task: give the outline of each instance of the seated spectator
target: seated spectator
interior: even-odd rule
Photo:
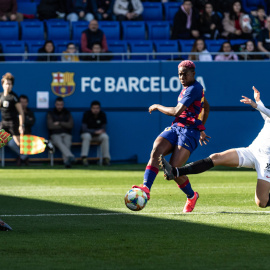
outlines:
[[[203,12],[200,16],[200,22],[199,27],[200,33],[203,38],[212,39],[216,39],[221,35],[222,29],[222,21],[220,16],[214,11],[213,12],[213,7],[211,3],[207,3],[204,8]]]
[[[192,8],[192,1],[190,0],[184,0],[183,4],[182,4],[177,12],[176,12],[173,23],[172,35],[172,39],[187,39],[198,38],[200,34],[199,35],[198,26],[198,20],[199,16],[195,9]]]
[[[62,56],[61,58],[63,62],[75,62],[80,61],[79,56],[77,54],[78,52],[75,44],[71,42],[69,43],[68,43],[66,51],[64,51]]]
[[[238,56],[232,52],[231,45],[229,41],[227,41],[223,43],[219,52],[225,53],[223,54],[219,54],[215,57],[215,61],[238,61]]]
[[[246,13],[254,15],[256,15],[257,12],[256,11],[258,6],[261,6],[266,12],[266,5],[265,0],[241,0],[242,2],[243,9],[244,9]]]
[[[239,56],[240,60],[261,60],[263,59],[262,55],[256,54],[252,54],[250,53],[258,52],[258,50],[254,41],[252,40],[250,40],[245,43],[244,51],[243,49],[241,52],[245,52],[248,54],[240,55]]]
[[[82,161],[84,166],[88,166],[88,161],[87,159],[89,151],[91,141],[96,141],[101,142],[101,148],[103,160],[103,165],[110,165],[109,141],[109,137],[106,132],[106,128],[107,122],[106,114],[101,110],[100,101],[93,101],[91,104],[90,110],[86,111],[83,116],[82,127],[81,131],[82,145],[81,153]]]
[[[266,28],[260,31],[260,32],[257,39],[258,43],[258,49],[259,51],[267,53],[267,57],[269,57],[270,59],[270,53],[269,55],[270,49],[270,17],[269,15],[266,19]]]
[[[203,11],[206,4],[212,4],[213,8],[215,11],[220,13],[221,16],[224,12],[228,12],[232,2],[234,1],[232,0],[194,0],[192,1],[195,8],[196,8],[201,12]]]
[[[263,6],[258,6],[257,11],[255,16],[252,15],[251,18],[251,23],[253,31],[254,37],[254,38],[258,38],[257,37],[261,30],[265,28],[266,14],[264,9]]]
[[[37,61],[56,61],[58,60],[57,56],[53,55],[55,51],[54,43],[50,40],[48,41],[46,41],[43,47],[38,50],[38,53],[43,54],[49,54],[47,55],[40,55],[37,57]]]
[[[106,52],[108,51],[108,47],[106,37],[103,31],[99,29],[98,21],[94,19],[89,24],[89,28],[82,32],[81,41],[81,49],[82,53],[93,53],[92,48],[94,43],[98,43],[101,44],[101,52]],[[82,59],[87,60],[88,60],[88,56],[83,56]]]
[[[113,11],[116,16],[117,20],[121,21],[130,20],[141,20],[143,19],[142,15],[143,11],[143,6],[140,0],[115,0],[114,6],[113,7]]]
[[[196,52],[201,54],[193,55],[191,55],[187,58],[190,60],[195,61],[193,60],[204,61],[211,61],[213,60],[211,55],[207,49],[206,50],[206,45],[204,40],[202,39],[196,39],[192,48],[191,52]]]
[[[25,129],[24,134],[32,134],[31,130],[33,125],[35,124],[35,116],[33,112],[29,107],[28,109],[28,104],[29,100],[27,96],[25,95],[20,95],[19,100],[21,104],[24,114],[24,127]]]
[[[114,20],[116,19],[114,13],[113,15],[113,10],[114,0],[91,0],[91,4],[93,9],[93,13],[95,17],[98,21],[107,20]]]
[[[222,21],[224,31],[222,34],[223,37],[231,39],[252,39],[252,30],[250,17],[246,14],[244,12],[242,8],[241,2],[238,0],[236,0],[231,7],[231,9],[229,13],[224,13],[224,17]]]
[[[41,0],[39,5],[37,7],[37,11],[38,17],[40,20],[44,20],[57,18],[64,19],[66,11],[65,6],[65,0]]]
[[[68,21],[72,22],[80,20],[85,20],[89,22],[94,19],[94,17],[92,13],[92,9],[91,0],[77,0],[75,1],[71,0],[67,0],[67,14],[68,14],[66,18]]]
[[[103,52],[102,51],[101,44],[99,43],[94,43],[92,47],[92,51],[91,55],[87,56],[88,57],[83,59],[85,60],[92,61],[107,61],[111,60],[112,56],[102,55],[97,55]]]
[[[55,103],[55,107],[53,111],[48,112],[47,117],[47,125],[52,143],[61,151],[63,158],[65,167],[70,168],[72,164],[75,160],[74,156],[71,152],[72,137],[73,119],[71,114],[64,106],[64,101],[62,97],[57,97]]]
[[[17,1],[15,0],[3,0],[5,1],[0,1],[0,21],[19,21],[17,22],[23,21],[23,14],[17,12]]]

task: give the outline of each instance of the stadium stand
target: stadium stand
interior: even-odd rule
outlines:
[[[169,22],[164,21],[162,22],[148,22],[146,23],[148,31],[148,39],[151,40],[169,40],[170,38],[170,26]]]
[[[33,18],[32,19],[36,17],[37,11],[37,3],[35,2],[19,2],[21,1],[17,2],[17,11],[20,13],[25,14],[23,15],[29,18]]]
[[[145,40],[146,36],[145,22],[143,21],[124,21],[123,23],[122,21],[123,35],[123,40]]]
[[[167,2],[165,3],[164,4],[165,16],[165,20],[170,21],[168,22],[172,22],[174,18],[175,14],[178,10],[181,4],[182,3],[176,2]]]
[[[38,40],[40,41],[34,40],[29,40],[25,42],[27,43],[26,44],[27,52],[30,53],[38,53],[38,51],[42,46],[43,48],[44,42],[44,40]],[[28,56],[27,60],[31,61],[35,61],[37,58],[37,56]]]
[[[166,40],[162,41],[154,41],[154,43],[155,51],[158,53],[166,53],[170,52],[175,53],[179,52],[179,46],[177,41],[175,40]],[[155,59],[158,60],[165,60],[173,58],[169,55],[156,55]],[[175,54],[174,57],[174,59],[176,55],[177,57],[177,54]]]
[[[18,40],[16,41],[10,40],[12,41],[1,41],[2,49],[3,49],[3,53],[5,53],[10,54],[8,53],[24,54],[25,52],[25,42],[23,41]],[[23,56],[5,56],[5,61],[21,61],[23,60]]]
[[[81,36],[82,32],[88,28],[89,23],[86,21],[75,21],[77,22],[72,22],[72,40],[76,41],[80,41],[81,40]]]
[[[108,44],[109,51],[113,53],[126,53],[128,49],[128,45],[127,41],[119,40],[117,41],[109,41],[107,42]],[[112,57],[112,60],[118,60],[127,59],[127,57],[125,56],[123,57],[120,55]]]
[[[222,44],[227,40],[224,39],[221,39],[217,40],[205,40],[205,43],[208,51],[211,52],[218,52],[221,48]]]
[[[143,14],[143,19],[146,21],[162,21],[163,19],[163,7],[161,2],[143,2],[143,4],[144,10],[142,16]]]
[[[40,21],[35,21],[29,20],[31,21],[22,21],[20,25],[21,27],[21,39],[24,40],[44,40],[45,36],[44,35],[44,23]]]
[[[46,20],[45,23],[47,31],[47,40],[69,40],[70,38],[70,26],[69,22],[65,21],[50,20]]]
[[[107,40],[119,40],[120,38],[120,23],[117,21],[100,21],[99,24],[99,28],[103,31],[105,35]]]
[[[14,22],[9,21],[3,22],[5,21],[0,21],[0,40],[18,40],[19,38],[19,26],[18,22],[12,21]]]
[[[191,52],[191,50],[193,46],[195,40],[193,39],[189,40],[179,40],[180,47],[182,52]],[[183,60],[184,59],[187,59],[188,57],[188,55],[182,55]]]
[[[128,41],[130,48],[130,52],[135,53],[152,53],[153,51],[153,43],[152,41],[144,40],[138,41],[134,41],[130,40],[132,41]],[[144,60],[148,59],[152,60],[153,58],[153,56],[152,55],[148,56],[144,55],[132,55],[130,59],[131,60]]]

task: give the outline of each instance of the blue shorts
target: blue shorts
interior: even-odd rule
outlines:
[[[168,140],[173,146],[178,145],[179,145],[188,150],[189,150],[191,154],[197,147],[199,142],[200,136],[200,132],[198,129],[181,127],[176,124],[166,128],[165,129],[159,136],[160,136]]]

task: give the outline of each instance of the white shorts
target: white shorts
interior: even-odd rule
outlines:
[[[239,167],[252,168],[256,170],[257,174],[257,179],[266,180],[264,181],[270,182],[270,156],[265,154],[254,151],[253,151],[248,147],[246,148],[236,148],[235,150],[237,151],[239,158]]]

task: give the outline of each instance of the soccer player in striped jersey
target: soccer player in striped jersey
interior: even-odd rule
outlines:
[[[266,108],[260,98],[260,93],[253,85],[254,94],[254,98],[256,102],[244,96],[239,102],[250,105],[261,113],[262,116],[265,121],[264,126],[253,142],[247,147],[231,149],[223,152],[210,155],[210,157],[197,161],[191,163],[179,168],[173,167],[166,161],[162,155],[160,157],[160,164],[164,172],[165,179],[169,180],[180,177],[181,175],[201,173],[210,169],[215,166],[242,167],[256,169],[257,175],[257,185],[255,195],[255,201],[258,206],[264,208],[270,206],[270,193],[269,195],[270,187],[270,110]]]
[[[166,107],[159,104],[155,104],[149,107],[149,114],[157,110],[169,116],[174,116],[175,118],[171,126],[167,127],[155,140],[148,164],[145,171],[143,184],[139,186],[134,185],[133,187],[139,188],[146,192],[149,200],[150,198],[150,190],[159,170],[159,156],[172,153],[170,164],[175,167],[178,166],[182,166],[188,159],[190,155],[197,147],[199,143],[202,145],[207,143],[209,136],[206,135],[204,131],[205,129],[204,125],[207,119],[209,111],[209,105],[204,96],[204,90],[201,84],[195,80],[195,65],[192,61],[184,60],[178,66],[178,73],[183,89],[178,98],[178,104],[174,107]],[[194,192],[187,176],[182,176],[174,179],[178,186],[187,196],[187,201],[185,206],[183,212],[190,212],[194,209],[196,202],[199,197],[198,193]]]

